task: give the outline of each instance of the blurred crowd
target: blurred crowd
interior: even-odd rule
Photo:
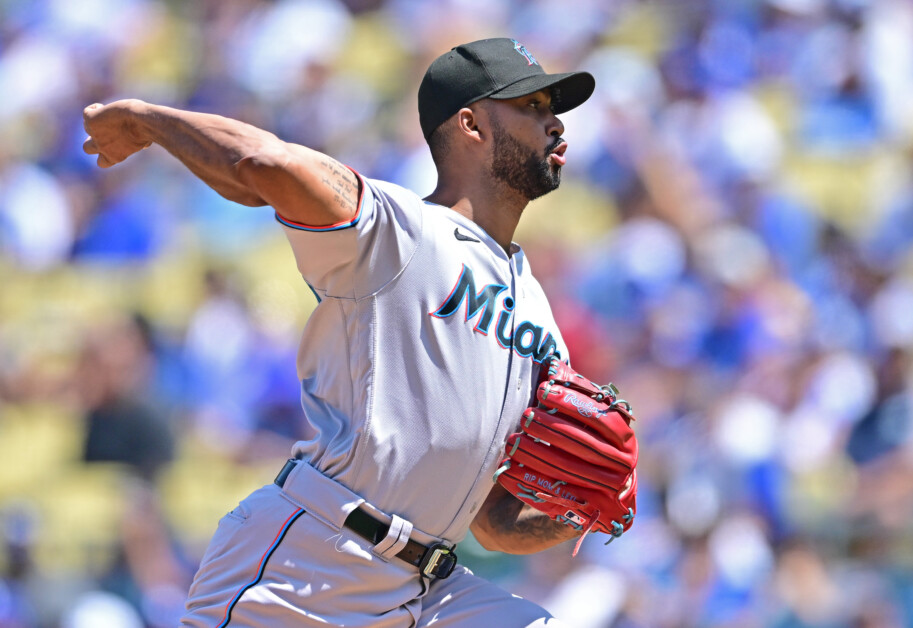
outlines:
[[[454,44],[490,36],[517,37],[550,72],[587,69],[597,77],[597,92],[586,105],[563,116],[569,148],[562,190],[529,206],[517,236],[550,298],[576,367],[595,379],[615,382],[634,406],[641,449],[637,523],[609,547],[590,537],[573,561],[567,546],[522,559],[485,553],[468,538],[459,554],[472,568],[583,628],[771,627],[780,628],[899,628],[913,626],[913,3],[903,0],[202,0],[0,0],[0,628],[175,626],[191,576],[220,515],[255,486],[271,481],[294,440],[308,434],[299,409],[294,360],[300,330],[315,304],[269,211],[230,204],[193,178],[157,146],[106,172],[81,151],[83,106],[128,97],[238,118],[336,157],[368,176],[393,181],[424,195],[432,191],[435,173],[417,123],[416,90],[427,63]]]

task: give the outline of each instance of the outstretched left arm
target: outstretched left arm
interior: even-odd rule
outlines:
[[[499,551],[510,554],[532,554],[577,537],[580,533],[569,526],[552,520],[546,515],[523,503],[497,483],[483,504],[470,527],[477,541],[486,549],[492,551]]]

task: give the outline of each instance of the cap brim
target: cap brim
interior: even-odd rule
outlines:
[[[561,114],[575,108],[587,100],[595,90],[595,79],[589,72],[572,72],[571,73],[543,74],[527,77],[509,85],[487,97],[495,99],[510,99],[530,94],[548,88],[552,89],[552,102],[554,113]]]

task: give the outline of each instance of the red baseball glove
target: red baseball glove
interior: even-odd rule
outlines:
[[[596,531],[611,534],[610,542],[632,526],[636,507],[638,444],[630,423],[634,420],[630,404],[618,397],[618,391],[612,384],[600,386],[578,374],[567,364],[554,357],[543,370],[544,377],[537,390],[538,406],[529,408],[523,414],[519,432],[510,435],[505,446],[505,457],[494,478],[516,497],[554,519],[583,532],[574,549],[575,556],[587,532]]]

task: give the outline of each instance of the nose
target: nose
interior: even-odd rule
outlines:
[[[561,120],[555,115],[551,114],[550,118],[547,124],[547,135],[557,137],[563,134],[565,129],[563,124]]]

